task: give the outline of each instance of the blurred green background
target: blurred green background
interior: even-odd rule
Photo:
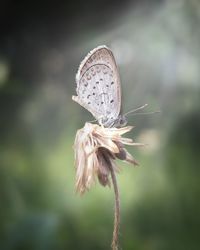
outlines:
[[[1,30],[0,35],[0,250],[20,250],[109,249],[112,235],[114,204],[113,190],[96,185],[82,197],[75,194],[74,189],[75,176],[73,151],[72,146],[77,129],[82,128],[85,122],[93,119],[89,113],[70,99],[75,93],[75,76],[79,63],[90,50],[99,45],[105,44],[113,50],[118,64],[122,83],[124,112],[144,104],[149,103],[148,111],[161,109],[162,113],[158,115],[140,116],[129,117],[129,124],[137,127],[127,136],[148,144],[146,148],[128,148],[140,163],[140,167],[136,168],[119,162],[122,170],[118,177],[121,199],[121,214],[120,247],[126,250],[198,250],[200,242],[200,164],[200,4],[199,0],[137,1],[120,0],[56,1],[19,1],[5,0],[0,3],[1,12],[0,17]]]

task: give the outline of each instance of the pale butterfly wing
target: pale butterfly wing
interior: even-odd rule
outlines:
[[[107,122],[108,124],[117,119],[119,115],[121,107],[121,91],[120,80],[118,71],[117,66],[113,54],[111,50],[105,46],[99,46],[91,51],[85,58],[81,63],[76,76],[76,80],[77,88],[76,87],[77,96],[73,96],[73,100],[80,104],[90,112],[97,120],[102,122],[103,124]]]

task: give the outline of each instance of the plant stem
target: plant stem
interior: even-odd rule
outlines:
[[[115,207],[114,222],[113,237],[111,246],[112,248],[112,250],[118,250],[119,242],[119,236],[120,218],[120,205],[119,190],[118,188],[116,176],[111,162],[110,166],[111,176],[114,190],[115,196]]]

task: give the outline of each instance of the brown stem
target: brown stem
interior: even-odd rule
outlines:
[[[112,248],[112,250],[118,250],[119,242],[119,236],[120,218],[120,203],[119,192],[116,177],[112,164],[111,162],[110,166],[111,176],[114,189],[115,197],[115,207],[114,224],[113,237],[111,246]]]

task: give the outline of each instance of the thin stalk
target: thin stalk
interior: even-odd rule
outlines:
[[[115,198],[115,207],[114,222],[113,237],[111,246],[112,248],[112,250],[118,250],[119,244],[119,237],[120,219],[120,205],[119,190],[118,188],[117,181],[114,169],[113,168],[112,164],[110,164],[110,168],[112,181],[114,190]]]

